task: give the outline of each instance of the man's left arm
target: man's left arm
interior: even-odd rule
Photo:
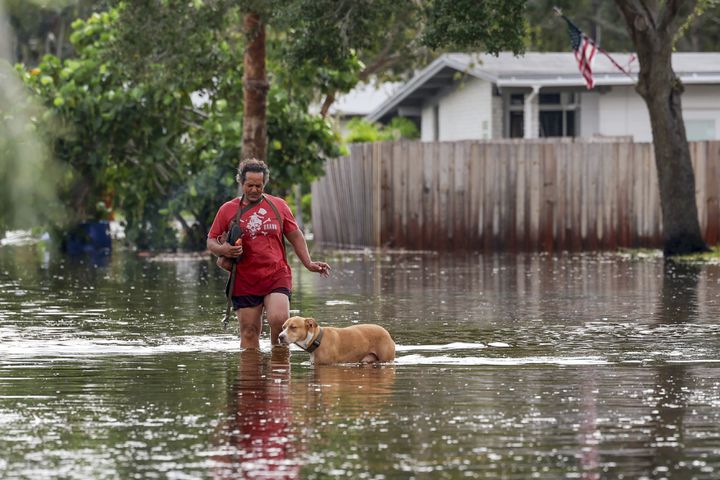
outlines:
[[[297,230],[284,234],[292,246],[296,254],[307,270],[319,273],[324,276],[329,276],[330,267],[327,263],[321,262],[316,262],[312,261],[303,233],[300,229],[295,229]]]

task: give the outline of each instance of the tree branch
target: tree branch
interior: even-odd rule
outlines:
[[[645,31],[650,29],[655,30],[656,26],[656,21],[655,14],[657,11],[657,2],[650,0],[615,0],[616,5],[625,18],[629,29],[630,33]]]
[[[380,59],[376,62],[367,67],[360,72],[359,77],[361,81],[367,81],[371,76],[376,74],[381,71],[397,63],[402,60],[402,56],[398,54],[399,55],[393,55]]]
[[[327,95],[324,101],[320,111],[320,115],[324,118],[326,117],[328,113],[330,108],[334,102],[335,100],[335,93],[333,92]]]
[[[694,9],[696,4],[696,0],[685,0],[681,1],[675,0],[668,0],[660,15],[660,19],[658,29],[663,32],[667,32],[670,38],[673,38],[679,27],[678,17],[682,16],[679,10],[687,8],[688,9],[688,16]]]

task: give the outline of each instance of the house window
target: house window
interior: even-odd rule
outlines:
[[[549,92],[539,94],[538,102],[539,104],[539,133],[540,137],[560,137],[564,136],[573,137],[576,135],[576,125],[577,117],[576,113],[578,106],[575,102],[575,94],[567,92]]]
[[[576,123],[576,110],[569,110],[564,112],[565,116],[565,135],[569,137],[575,137],[576,135],[575,131]]]
[[[440,105],[436,104],[433,107],[433,141],[439,141],[439,106]]]
[[[561,93],[540,93],[539,96],[539,105],[561,105]]]
[[[715,119],[694,119],[690,120],[686,119],[685,124],[687,139],[689,141],[693,141],[714,140],[716,137]]]
[[[563,111],[541,111],[539,115],[540,137],[556,137],[563,136]]]
[[[550,110],[552,111],[541,111],[539,115],[540,129],[540,137],[560,137],[562,136],[575,137],[575,111]]]

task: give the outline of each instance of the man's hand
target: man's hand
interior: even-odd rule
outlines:
[[[229,258],[237,258],[241,256],[243,252],[243,248],[241,244],[237,246],[233,246],[227,242],[222,245],[223,249],[222,256]]]
[[[306,267],[309,271],[318,273],[324,277],[328,277],[331,269],[328,263],[322,262],[310,262]]]

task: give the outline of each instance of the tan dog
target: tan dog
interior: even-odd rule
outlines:
[[[284,323],[282,331],[279,336],[279,341],[287,345],[294,343],[311,353],[311,361],[317,364],[391,362],[395,357],[395,344],[390,335],[383,327],[373,324],[363,324],[342,328],[320,327],[315,319],[296,316],[290,318]]]

